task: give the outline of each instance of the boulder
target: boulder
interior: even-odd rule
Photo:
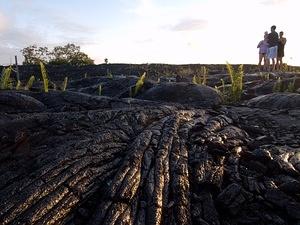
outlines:
[[[141,99],[163,102],[171,102],[183,104],[189,104],[202,107],[208,107],[215,106],[221,104],[222,99],[221,98],[217,91],[210,87],[203,85],[198,85],[186,83],[166,83],[160,84],[151,88],[138,97]]]

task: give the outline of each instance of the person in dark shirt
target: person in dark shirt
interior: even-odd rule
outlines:
[[[282,69],[282,63],[283,65],[282,59],[284,56],[284,47],[286,43],[287,39],[284,37],[283,36],[283,32],[282,30],[279,34],[278,50],[277,55],[277,69],[280,70]]]
[[[268,56],[267,56],[269,60],[272,60],[272,66],[271,70],[274,71],[276,66],[275,59],[277,59],[278,46],[279,38],[278,33],[274,30],[276,30],[276,26],[274,24],[271,28],[271,33],[268,34],[268,41],[269,47],[268,52]]]

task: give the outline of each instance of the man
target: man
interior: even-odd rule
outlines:
[[[269,47],[267,57],[269,61],[272,60],[272,69],[270,70],[274,71],[276,66],[275,59],[277,59],[278,46],[279,38],[278,33],[274,30],[276,30],[276,26],[274,24],[271,28],[271,33],[268,34],[268,39]]]
[[[283,36],[283,32],[282,30],[279,34],[278,50],[277,55],[277,69],[280,70],[282,69],[282,63],[283,65],[282,59],[284,56],[284,47],[286,43],[287,39],[284,37]]]

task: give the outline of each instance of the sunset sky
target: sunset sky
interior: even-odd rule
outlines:
[[[257,44],[263,37],[264,32],[270,30],[271,25],[277,25],[277,31],[284,31],[287,41],[284,62],[300,66],[300,27],[299,0],[109,0],[0,0],[0,64],[8,64],[13,61],[14,55],[18,55],[21,61],[20,49],[33,44],[51,47],[68,43],[74,43],[81,46],[83,52],[87,53],[97,63],[104,63],[104,58],[108,58],[110,63],[168,63],[172,64],[203,63],[215,64],[228,62],[236,64],[257,64],[258,54]]]

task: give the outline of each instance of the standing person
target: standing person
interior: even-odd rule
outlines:
[[[272,62],[272,68],[269,68],[273,71],[275,71],[276,63],[275,64],[275,59],[277,59],[278,44],[279,40],[278,33],[274,30],[276,30],[276,26],[274,24],[271,28],[271,33],[268,34],[268,41],[269,45],[268,54],[267,56],[269,61],[271,58]]]
[[[264,40],[261,40],[258,45],[257,48],[259,48],[259,61],[258,66],[259,72],[261,69],[261,65],[262,59],[264,60],[264,64],[263,69],[264,70],[266,71],[268,68],[268,62],[267,55],[269,46],[268,39],[268,32],[266,31],[264,35]]]
[[[277,69],[280,70],[282,69],[282,63],[283,65],[282,59],[284,56],[284,49],[287,39],[282,35],[284,34],[282,30],[279,34],[278,50],[277,55]]]

